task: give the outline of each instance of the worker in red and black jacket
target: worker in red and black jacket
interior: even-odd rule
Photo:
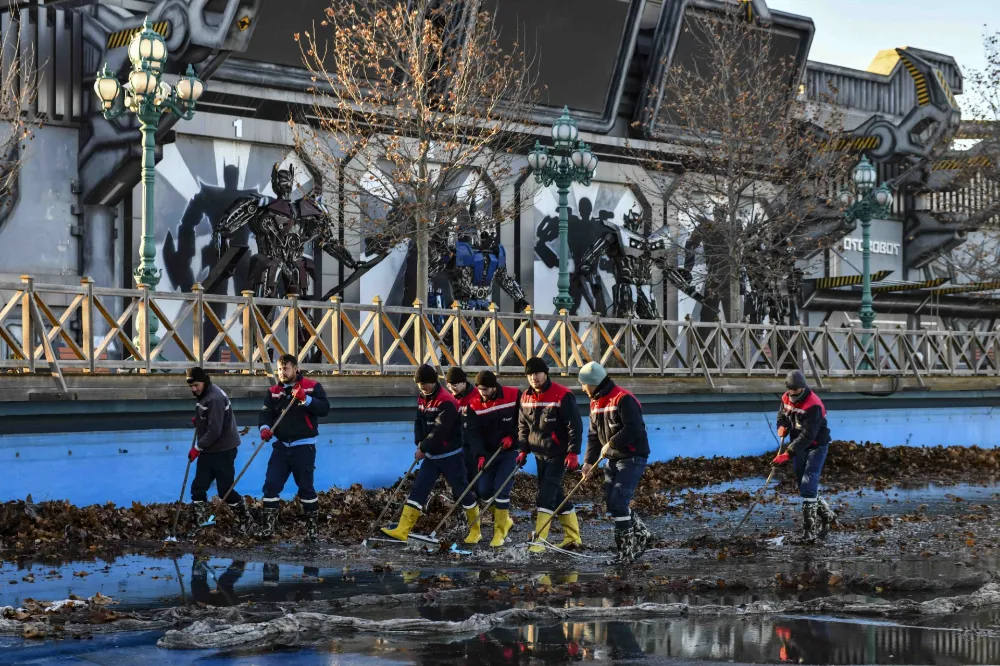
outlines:
[[[466,446],[472,450],[475,457],[477,470],[482,470],[477,487],[477,492],[482,499],[497,496],[493,506],[494,530],[490,547],[502,547],[513,524],[509,514],[510,494],[513,483],[513,473],[517,465],[517,451],[514,447],[517,431],[521,394],[517,388],[501,386],[493,372],[483,371],[476,376],[476,395],[465,409],[463,416],[463,432]],[[500,451],[492,465],[486,467],[487,460]]]
[[[382,528],[382,532],[391,537],[405,542],[420,515],[435,484],[440,476],[444,475],[456,499],[469,486],[462,446],[461,427],[458,403],[454,396],[440,385],[436,368],[423,364],[417,370],[414,378],[419,390],[418,407],[414,430],[416,449],[414,458],[422,462],[397,524],[396,528]],[[465,539],[466,543],[477,543],[481,537],[479,533],[479,511],[475,492],[471,490],[462,499],[462,505],[466,516],[472,528]]]
[[[294,479],[307,524],[307,540],[313,542],[318,538],[317,512],[318,508],[318,496],[314,486],[314,476],[319,418],[326,416],[330,410],[328,398],[321,384],[300,374],[295,355],[285,354],[278,361],[278,383],[271,387],[259,415],[259,429],[263,443],[274,438],[263,489],[263,527],[258,533],[260,537],[269,537],[273,534],[279,514],[280,495],[290,474]],[[292,407],[276,427],[278,420],[291,403]]]
[[[828,453],[831,436],[827,423],[825,406],[816,394],[809,388],[804,374],[797,369],[788,373],[785,384],[787,389],[782,397],[777,419],[778,436],[783,439],[788,436],[790,441],[786,449],[773,459],[772,464],[781,465],[794,458],[795,477],[802,500],[804,540],[810,542],[827,535],[837,516],[825,501],[818,496],[819,479]]]
[[[615,384],[601,365],[595,362],[589,362],[581,368],[578,377],[584,391],[590,398],[590,424],[583,473],[587,476],[602,457],[608,460],[605,470],[604,495],[607,509],[615,523],[615,538],[617,554],[614,564],[628,564],[641,556],[648,546],[652,536],[639,517],[631,511],[630,504],[646,466],[650,451],[647,433],[640,404],[633,394]]]
[[[446,381],[448,390],[455,398],[458,404],[460,419],[465,413],[468,407],[477,396],[473,386],[462,367],[450,367],[446,375]],[[474,478],[477,473],[477,459],[475,453],[464,438],[463,431],[463,449],[468,479]]]
[[[582,421],[574,394],[566,387],[552,382],[548,375],[549,368],[543,359],[534,356],[526,362],[525,371],[530,388],[522,395],[518,426],[518,465],[524,465],[529,452],[535,454],[539,487],[537,499],[538,512],[535,531],[536,543],[528,551],[538,553],[545,551],[540,542],[547,538],[553,512],[564,500],[562,485],[564,472],[578,470],[582,441]],[[558,545],[562,548],[583,546],[574,505],[568,501],[560,511],[559,520],[563,528],[564,540]]]

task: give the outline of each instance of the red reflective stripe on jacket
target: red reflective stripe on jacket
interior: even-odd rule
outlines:
[[[641,409],[641,403],[631,392],[615,384],[614,388],[605,395],[591,401],[591,414],[595,414],[617,408],[618,404],[624,396],[629,396],[634,398]]]
[[[484,401],[481,394],[476,396],[468,405],[478,414],[487,413],[509,407],[516,407],[518,396],[518,389],[512,387],[504,386],[502,389],[502,394],[491,400]]]
[[[806,399],[800,403],[793,402],[787,392],[782,397],[782,402],[786,413],[792,413],[797,412],[804,413],[810,408],[817,405],[821,408],[823,417],[826,418],[827,414],[825,406],[821,400],[814,392],[810,391]]]
[[[548,389],[539,394],[530,389],[523,394],[521,402],[523,408],[535,408],[541,406],[556,406],[560,405],[564,397],[571,392],[568,388],[550,381],[550,385]]]

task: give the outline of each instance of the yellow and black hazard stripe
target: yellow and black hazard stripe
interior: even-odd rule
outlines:
[[[130,43],[134,36],[142,31],[141,27],[119,31],[111,34],[108,38],[106,46],[108,50],[127,46]],[[167,21],[161,21],[153,24],[153,30],[165,39],[169,39],[170,29],[170,23]]]
[[[932,171],[958,170],[968,168],[988,168],[993,165],[989,157],[984,155],[958,159],[946,159],[940,160],[932,165]]]
[[[904,55],[901,59],[914,80],[916,87],[918,106],[926,106],[930,101],[930,93],[928,81],[922,72]]]
[[[950,104],[953,109],[960,110],[958,103],[943,72],[939,68],[934,68],[933,71],[935,76],[942,87]]]
[[[861,136],[859,137],[847,137],[841,138],[833,143],[833,149],[839,151],[849,150],[858,151],[874,149],[878,147],[880,143],[879,137],[875,136]]]
[[[921,282],[912,282],[874,287],[872,290],[873,293],[885,293],[905,291],[937,287],[946,282],[948,278],[941,277]]]
[[[941,295],[976,292],[983,291],[988,291],[1000,289],[1000,280],[984,282],[973,283],[934,290],[932,293],[935,295]]]
[[[850,275],[846,276],[840,276],[815,279],[815,287],[818,289],[839,288],[840,287],[862,285],[863,281],[863,276],[859,275]],[[876,282],[884,279],[893,271],[889,270],[882,270],[871,274],[871,281]]]

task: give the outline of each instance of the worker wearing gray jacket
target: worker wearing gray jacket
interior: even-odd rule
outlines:
[[[198,463],[191,489],[195,525],[189,536],[194,536],[208,517],[210,508],[207,503],[207,493],[213,481],[216,485],[216,492],[221,497],[232,487],[235,477],[235,461],[240,439],[230,400],[223,390],[212,383],[211,379],[201,366],[188,370],[187,381],[197,402],[194,421],[196,429],[196,441],[188,453],[189,461]],[[231,492],[227,500],[230,508],[237,517],[240,531],[246,533],[252,530],[252,518],[240,494]]]

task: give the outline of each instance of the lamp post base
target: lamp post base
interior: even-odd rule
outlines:
[[[574,298],[567,296],[560,296],[554,297],[553,302],[557,314],[562,310],[571,311],[575,303]]]

